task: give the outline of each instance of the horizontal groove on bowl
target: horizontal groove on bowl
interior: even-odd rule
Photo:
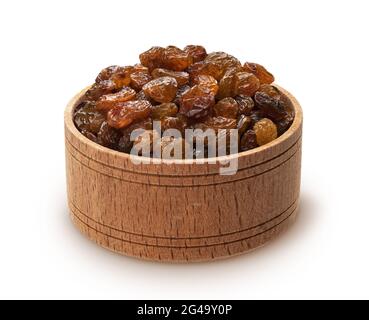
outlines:
[[[263,234],[270,231],[284,222],[291,216],[295,213],[298,208],[297,204],[290,213],[280,221],[266,229],[255,234],[248,236],[244,238],[228,241],[216,243],[199,245],[189,246],[191,245],[177,246],[163,245],[153,244],[145,242],[144,243],[130,240],[123,239],[113,235],[103,232],[99,230],[95,227],[93,227],[84,221],[77,215],[71,209],[72,218],[75,218],[87,227],[95,232],[112,239],[120,241],[125,243],[144,246],[149,247],[181,249],[205,248],[207,247],[220,246],[244,241]],[[159,238],[155,239],[159,241]]]
[[[130,236],[135,236],[145,238],[157,239],[174,240],[183,240],[204,239],[229,236],[232,235],[245,232],[262,226],[280,217],[294,206],[299,201],[296,198],[285,210],[277,214],[273,214],[273,217],[263,222],[245,229],[221,234],[191,237],[168,237],[157,235],[152,235],[136,233],[128,231],[115,228],[114,227],[100,222],[90,217],[85,213],[78,208],[70,199],[68,204],[71,204],[75,210],[76,210],[84,217],[90,220],[94,223],[108,229],[122,233],[124,233]],[[73,209],[73,214],[78,215]]]

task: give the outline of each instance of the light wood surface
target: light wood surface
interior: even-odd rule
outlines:
[[[86,235],[101,246],[122,254],[140,258],[160,261],[181,262],[202,261],[228,257],[239,254],[261,246],[278,235],[292,223],[297,213],[300,187],[302,123],[302,110],[295,98],[285,90],[279,87],[290,99],[295,109],[295,119],[290,129],[280,137],[268,144],[253,150],[237,154],[239,170],[236,175],[226,176],[219,175],[219,164],[192,164],[187,160],[178,160],[175,164],[167,165],[163,160],[161,164],[137,165],[133,164],[128,155],[98,145],[84,137],[75,127],[72,119],[73,111],[84,91],[75,96],[68,105],[65,112],[65,134],[68,201],[71,217],[75,225]]]

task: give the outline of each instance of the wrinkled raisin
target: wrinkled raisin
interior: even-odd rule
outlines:
[[[238,104],[235,99],[229,97],[221,100],[217,102],[217,103],[214,107],[214,112],[215,116],[221,116],[227,118],[231,118],[236,119],[238,114],[239,110]]]
[[[200,118],[205,116],[209,114],[210,110],[215,104],[215,98],[212,92],[208,88],[201,86],[196,85],[184,93],[181,98],[180,105],[181,103],[180,109],[180,113],[184,114],[189,118]]]
[[[81,134],[88,138],[89,139],[97,143],[98,143],[98,141],[96,135],[91,132],[87,131],[83,129],[81,132]]]
[[[250,73],[244,72],[239,72],[234,75],[234,80],[233,78],[234,84],[233,84],[235,92],[234,93],[237,95],[253,96],[260,86],[260,82],[256,76]]]
[[[243,114],[242,114],[238,117],[237,122],[237,128],[239,136],[242,136],[250,126],[252,122],[251,118],[250,117]]]
[[[135,72],[130,75],[131,81],[131,86],[134,90],[139,91],[143,88],[143,86],[152,80],[152,78],[148,72],[144,71],[138,71],[136,72]]]
[[[74,118],[74,122],[76,126],[80,131],[84,130],[86,132],[90,132],[94,134],[97,134],[102,124],[105,120],[104,114],[96,109],[95,103],[89,102],[84,102],[78,109],[75,113]]]
[[[134,121],[140,120],[149,117],[151,110],[151,105],[148,101],[144,100],[138,101],[129,101],[118,104],[115,108],[108,111],[107,116],[107,121],[110,126],[118,129],[126,127]]]
[[[161,129],[164,133],[165,130],[172,129],[176,129],[178,130],[184,135],[185,130],[187,126],[187,118],[184,116],[180,114],[174,117],[172,116],[167,116],[162,118],[161,121]]]
[[[240,151],[247,151],[255,148],[259,146],[258,145],[255,132],[253,131],[255,130],[247,130],[247,131],[242,137],[240,143],[240,148],[239,146]]]
[[[162,77],[171,77],[176,79],[178,86],[182,86],[188,83],[189,81],[189,75],[187,72],[179,71],[173,71],[161,68],[156,68],[158,69],[154,69],[151,74],[154,79]]]
[[[185,47],[184,50],[190,57],[192,57],[194,63],[201,61],[205,59],[207,55],[206,49],[202,46],[198,45],[189,45]]]
[[[151,81],[144,85],[143,90],[145,94],[154,100],[161,103],[170,102],[175,98],[177,90],[177,82],[174,78],[170,77],[161,77]]]
[[[168,47],[164,49],[162,56],[162,67],[168,69],[175,71],[182,71],[188,68],[192,63],[192,57],[186,52],[174,46],[168,46]]]
[[[131,149],[133,145],[133,141],[131,141],[131,133],[135,130],[139,129],[138,130],[142,129],[144,131],[148,130],[152,130],[153,126],[152,120],[151,118],[147,118],[147,119],[137,121],[133,123],[127,127],[121,129],[121,137],[116,148],[120,151],[128,153]]]
[[[180,105],[181,98],[184,93],[190,89],[192,88],[188,85],[182,85],[184,86],[180,86],[177,91],[176,96],[173,102],[177,104],[178,105]]]
[[[256,92],[254,99],[257,104],[259,108],[264,114],[265,116],[270,118],[274,121],[280,121],[286,118],[287,117],[287,113],[285,105],[282,101],[271,97],[267,94],[262,92]]]
[[[209,74],[211,75],[217,80],[219,81],[223,76],[228,69],[236,69],[241,67],[241,65],[240,61],[236,58],[224,52],[215,52],[208,54],[204,61],[206,65],[212,66],[214,74]]]
[[[220,129],[236,129],[237,123],[236,119],[231,119],[219,116],[217,117],[210,117],[206,119],[205,119],[204,123],[207,127],[217,131]]]
[[[178,108],[176,104],[174,103],[163,103],[159,105],[157,105],[152,107],[152,111],[151,115],[154,121],[155,120],[159,120],[165,117],[169,117],[174,116],[177,114],[178,110]]]
[[[102,96],[108,94],[115,92],[116,92],[116,87],[113,81],[109,80],[105,80],[98,83],[96,83],[89,88],[85,94],[85,98],[88,100],[96,101],[98,99]]]
[[[113,150],[116,146],[119,140],[120,136],[119,131],[109,126],[107,122],[104,122],[101,127],[97,135],[97,139],[98,143],[106,147],[113,148]]]
[[[250,115],[252,111],[254,108],[254,102],[252,98],[248,96],[240,95],[239,95],[235,97],[236,102],[237,101],[240,115],[241,114],[248,115]]]
[[[214,77],[207,75],[199,75],[194,78],[192,82],[192,85],[197,85],[206,88],[210,90],[214,96],[217,94],[218,90],[219,89],[218,84]]]
[[[118,103],[127,101],[132,100],[135,98],[136,94],[135,90],[129,87],[123,87],[119,92],[110,94],[104,95],[97,100],[96,105],[97,110],[102,110],[102,111],[111,109],[112,108]]]
[[[256,139],[259,146],[261,146],[268,143],[277,138],[277,128],[273,121],[267,118],[264,118],[254,124],[253,129],[256,135]]]
[[[244,67],[245,71],[246,71],[255,75],[259,80],[261,84],[270,84],[274,82],[274,76],[269,72],[261,65],[259,64],[246,62],[243,67]]]
[[[139,58],[142,65],[148,68],[150,71],[156,68],[157,68],[161,67],[164,50],[164,48],[160,47],[152,47],[152,48],[140,54]]]
[[[258,90],[258,92],[262,92],[266,94],[271,97],[276,99],[279,100],[281,99],[281,93],[279,89],[274,86],[267,84],[261,84]]]

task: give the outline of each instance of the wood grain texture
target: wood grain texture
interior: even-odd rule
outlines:
[[[230,176],[219,175],[220,164],[193,163],[189,160],[178,160],[173,164],[169,164],[163,159],[160,164],[135,165],[131,161],[129,155],[111,150],[96,144],[86,138],[75,128],[72,117],[74,109],[84,91],[72,99],[65,111],[65,134],[68,202],[72,220],[81,231],[101,246],[122,254],[150,260],[178,262],[203,261],[233,256],[261,246],[278,235],[292,223],[297,214],[300,185],[302,122],[302,110],[295,98],[285,90],[279,87],[290,99],[295,109],[295,119],[290,129],[280,137],[268,144],[259,148],[231,156],[238,158],[238,173]]]

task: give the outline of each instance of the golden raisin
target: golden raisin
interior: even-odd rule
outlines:
[[[253,129],[256,135],[256,140],[259,146],[265,145],[266,144],[272,141],[277,138],[278,134],[277,133],[277,128],[273,121],[267,118],[262,119],[256,123],[254,125]]]

